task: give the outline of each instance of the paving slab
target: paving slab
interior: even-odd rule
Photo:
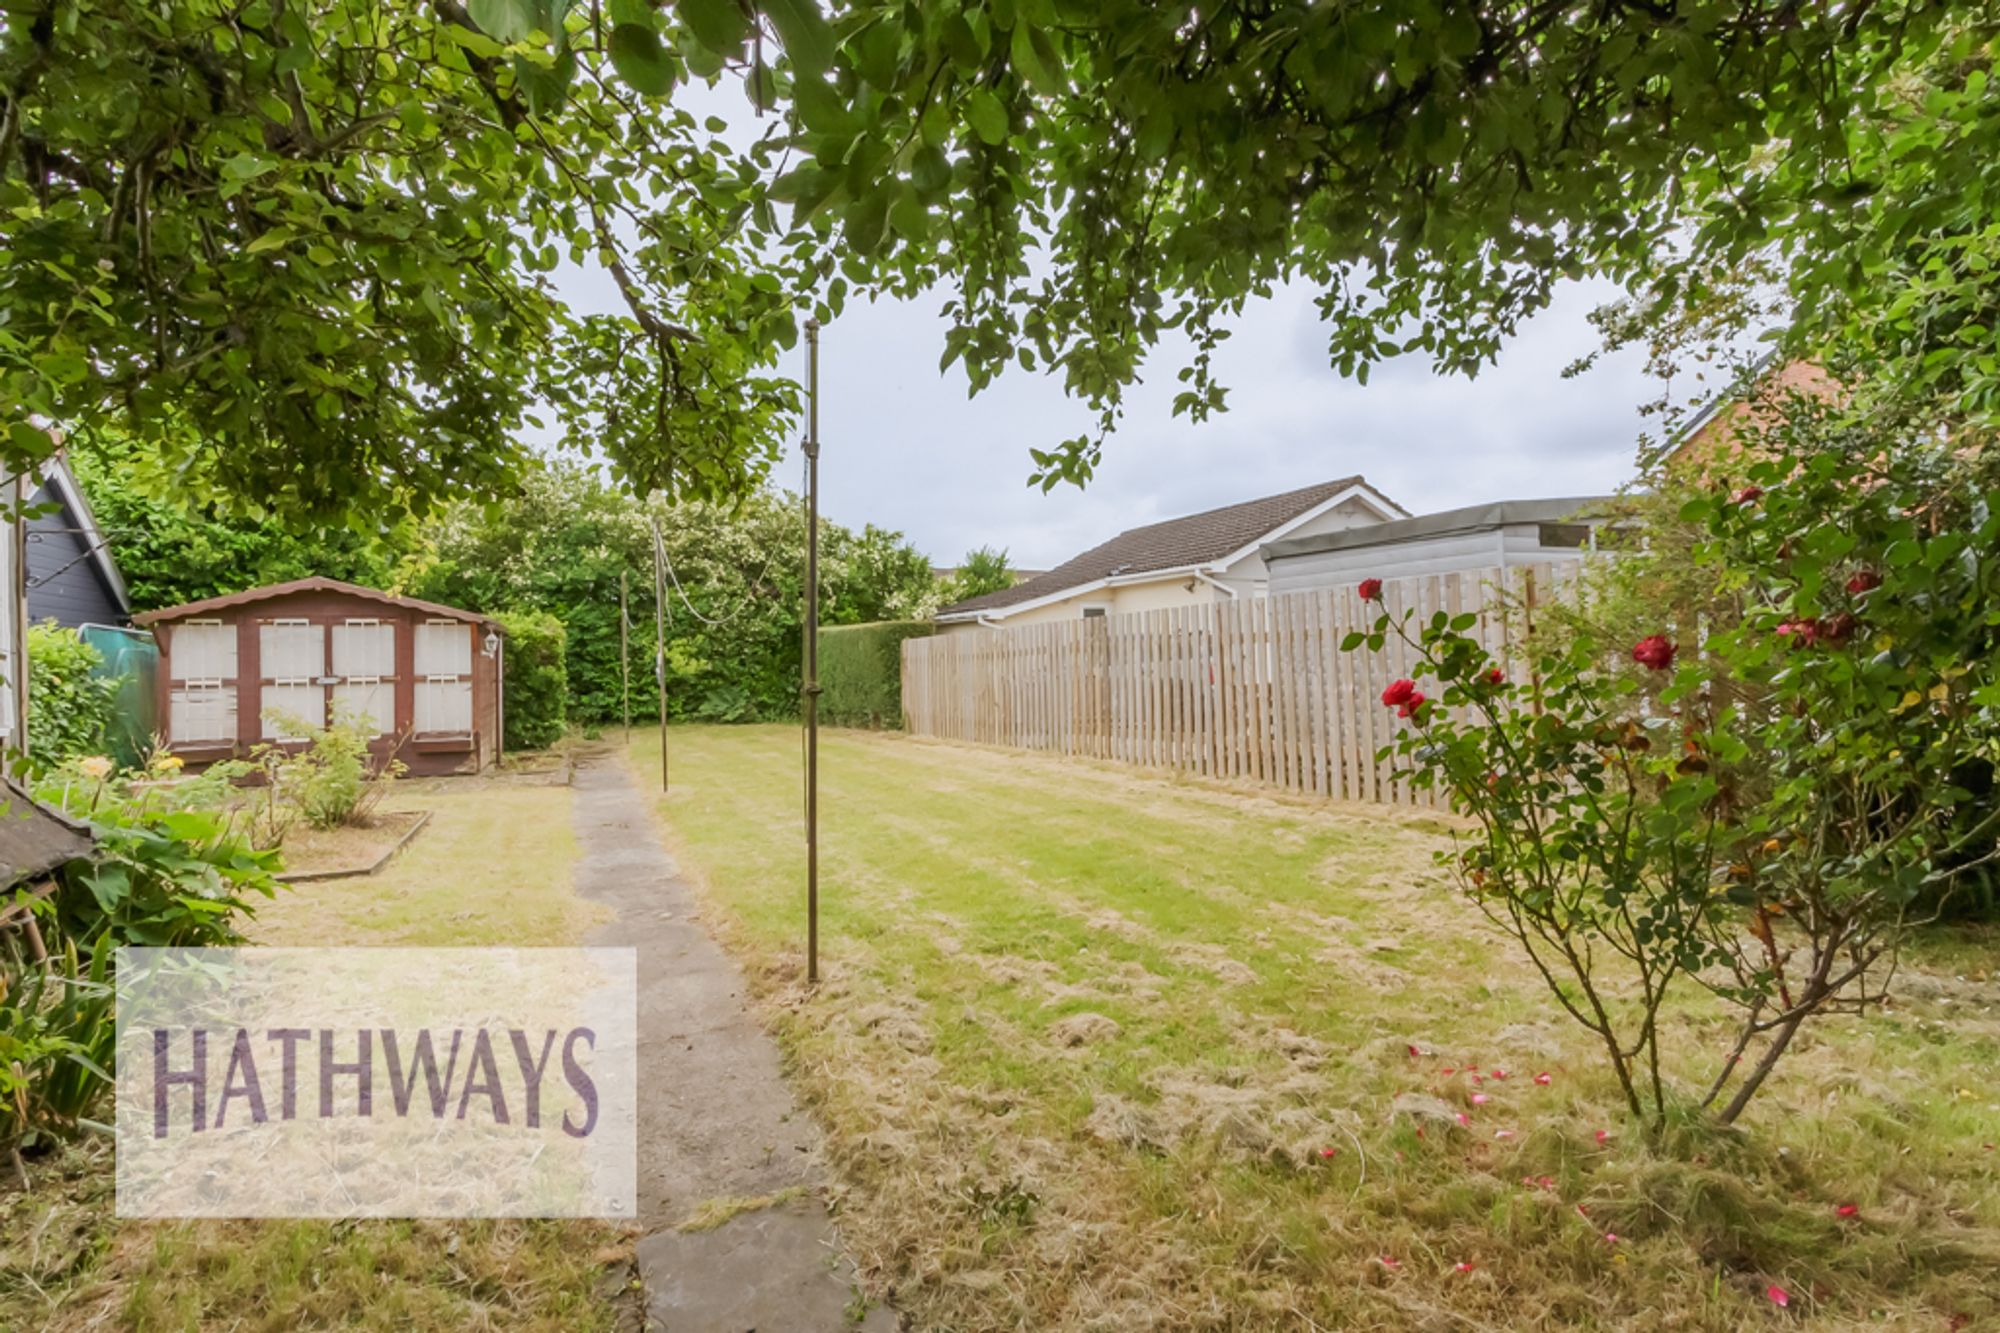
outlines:
[[[818,1128],[798,1104],[784,1077],[778,1049],[749,1006],[743,973],[700,922],[694,893],[657,837],[648,809],[654,794],[640,790],[630,769],[613,754],[582,759],[574,774],[573,823],[579,844],[578,891],[615,911],[615,919],[589,933],[586,944],[632,946],[637,952],[639,1055],[637,1203],[646,1234],[635,1247],[650,1327],[670,1330],[754,1330],[773,1333],[895,1329],[893,1314],[857,1301],[852,1270],[819,1195],[827,1179]],[[783,1202],[746,1208],[710,1230],[676,1230],[704,1208],[768,1198]]]

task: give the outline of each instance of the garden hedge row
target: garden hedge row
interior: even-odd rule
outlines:
[[[505,632],[503,705],[504,711],[504,743],[509,750],[542,749],[556,742],[565,732],[568,685],[565,626],[546,611],[505,612],[494,616]]]
[[[900,669],[901,645],[907,639],[932,635],[936,627],[929,621],[895,620],[821,629],[819,636],[820,717],[833,725],[861,727],[901,727],[902,718]]]

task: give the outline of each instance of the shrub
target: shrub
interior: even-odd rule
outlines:
[[[55,897],[58,927],[66,938],[93,944],[196,947],[235,944],[241,939],[232,918],[251,911],[251,894],[275,895],[276,853],[257,850],[232,816],[219,809],[179,808],[170,796],[128,776],[103,772],[98,761],[85,760],[46,775],[34,795],[87,822],[97,846],[95,856],[63,867]]]
[[[325,727],[314,727],[297,718],[276,712],[270,715],[284,735],[306,738],[306,747],[295,751],[277,742],[261,744],[252,751],[252,761],[262,766],[274,811],[277,801],[290,802],[312,826],[323,829],[365,823],[393,780],[407,768],[397,759],[378,760],[369,749],[375,732],[372,720],[359,718],[336,706],[332,719]],[[275,826],[279,818],[273,813],[269,821]]]
[[[931,635],[935,628],[930,622],[884,621],[822,630],[819,637],[820,716],[828,722],[843,726],[900,727],[902,717],[900,679],[901,644],[907,639]]]
[[[1475,618],[1381,616],[1342,646],[1379,649],[1392,634],[1417,649],[1416,672],[1382,697],[1409,723],[1390,748],[1417,786],[1443,789],[1478,825],[1449,859],[1470,899],[1518,939],[1569,1014],[1598,1035],[1634,1113],[1663,1118],[1673,1095],[1660,1074],[1661,1008],[1672,987],[1693,980],[1742,1009],[1739,1037],[1702,1101],[1734,1122],[1810,1018],[1880,1002],[1908,925],[1936,916],[1955,888],[1990,860],[2000,813],[1989,799],[2000,721],[2000,480],[1980,453],[1937,446],[1942,432],[1898,430],[1894,423],[1828,421],[1826,407],[1800,403],[1765,439],[1742,487],[1689,502],[1681,517],[1704,532],[1691,557],[1741,600],[1741,615],[1701,639],[1663,623],[1633,643],[1609,644],[1578,623],[1560,648],[1541,645],[1521,679],[1509,679],[1467,632]],[[1614,650],[1656,684],[1606,663]]]
[[[503,708],[505,745],[511,749],[538,750],[552,744],[564,734],[569,684],[566,663],[566,632],[562,622],[548,612],[526,611],[496,615],[505,633]]]
[[[948,605],[1012,587],[1017,581],[1006,550],[981,547],[967,552],[953,577],[944,584],[940,594],[942,602]]]
[[[99,752],[110,720],[118,681],[95,673],[104,664],[101,653],[52,620],[30,627],[27,636],[29,695],[27,726],[29,750],[39,759],[54,763]]]

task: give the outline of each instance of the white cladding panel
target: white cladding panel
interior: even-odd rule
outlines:
[[[471,684],[469,680],[447,677],[440,679],[420,679],[416,682],[414,730],[420,734],[469,734],[472,729],[472,703]]]
[[[263,679],[278,681],[317,681],[326,671],[325,626],[301,621],[282,620],[263,623],[259,627],[260,674]]]
[[[395,675],[395,624],[371,620],[350,620],[333,626],[333,674],[344,678],[355,677],[385,678]]]
[[[234,741],[236,734],[237,692],[234,686],[190,685],[170,691],[169,742]]]
[[[414,671],[418,677],[436,676],[469,675],[471,670],[471,625],[458,621],[426,621],[416,627]]]
[[[234,679],[237,673],[237,626],[217,621],[183,621],[171,629],[172,679],[184,681],[216,681]]]

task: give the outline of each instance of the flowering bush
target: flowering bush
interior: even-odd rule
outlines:
[[[1566,1011],[1599,1037],[1633,1112],[1661,1116],[1674,1096],[1662,1072],[1660,1009],[1672,988],[1691,979],[1741,1006],[1740,1038],[1706,1094],[1726,1123],[1738,1117],[1808,1019],[1877,1001],[1903,932],[1995,862],[2000,806],[1992,797],[2000,728],[2000,493],[1984,454],[1918,443],[1868,449],[1803,407],[1773,429],[1743,488],[1688,503],[1681,516],[1705,534],[1693,558],[1742,610],[1688,654],[1667,625],[1622,646],[1601,642],[1580,622],[1558,641],[1533,644],[1526,683],[1509,683],[1469,631],[1473,616],[1416,621],[1384,614],[1343,646],[1378,650],[1394,634],[1417,649],[1416,679],[1393,684],[1382,700],[1410,722],[1388,748],[1416,785],[1444,790],[1478,826],[1449,856],[1469,897],[1518,939]],[[1646,679],[1616,669],[1613,656],[1629,657]],[[1417,688],[1423,678],[1437,681],[1435,702]]]

